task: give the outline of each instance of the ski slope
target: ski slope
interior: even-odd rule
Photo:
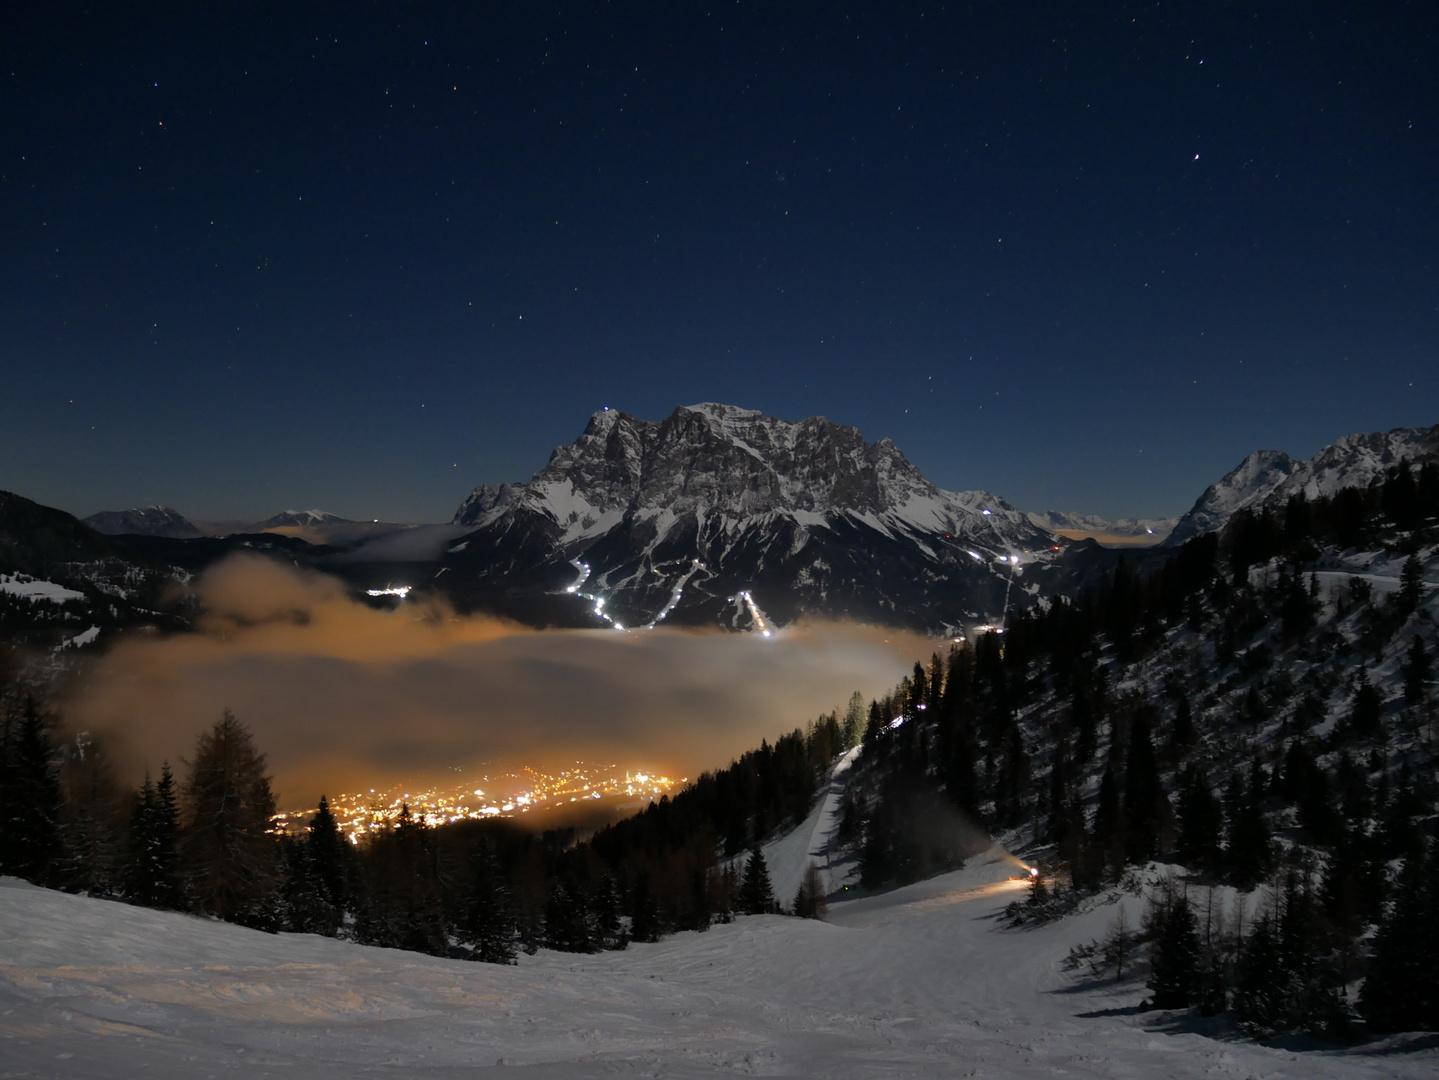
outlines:
[[[832,905],[830,923],[764,915],[596,957],[542,952],[508,968],[351,945],[305,935],[266,935],[215,922],[36,889],[13,879],[0,879],[0,1076],[112,1080],[231,1080],[522,1076],[527,1078],[777,1076],[856,1078],[1006,1077],[1143,1078],[1419,1078],[1439,1076],[1439,1051],[1397,1039],[1386,1054],[1274,1049],[1168,1029],[1159,1014],[1134,1014],[1142,986],[1085,988],[1058,967],[1071,944],[1103,934],[1112,908],[1029,932],[1002,929],[996,915],[1023,890],[1008,863],[979,858],[960,871],[891,893]]]
[[[810,862],[819,867],[826,890],[832,892],[858,878],[853,861],[837,865],[832,864],[836,836],[842,816],[843,798],[849,771],[862,751],[862,746],[856,746],[842,755],[831,769],[808,817],[791,831],[764,845],[762,850],[775,898],[787,908],[791,906]],[[747,856],[740,856],[736,861],[742,873]]]

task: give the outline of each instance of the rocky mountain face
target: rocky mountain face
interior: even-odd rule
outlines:
[[[1421,462],[1439,458],[1439,424],[1432,427],[1398,428],[1385,432],[1347,435],[1337,440],[1306,461],[1297,461],[1282,451],[1263,450],[1252,453],[1216,484],[1210,486],[1170,533],[1163,546],[1174,547],[1195,536],[1218,531],[1240,510],[1282,505],[1294,494],[1302,493],[1311,499],[1331,495],[1343,488],[1367,485],[1401,461]]]
[[[181,539],[201,536],[205,533],[173,508],[161,505],[115,511],[103,511],[90,515],[81,521],[103,535],[143,535]]]
[[[678,408],[662,421],[645,421],[611,409],[596,413],[575,443],[557,448],[546,466],[528,484],[478,487],[459,509],[455,521],[473,530],[451,545],[433,582],[463,610],[485,610],[556,625],[650,625],[660,618],[695,624],[763,627],[768,618],[784,623],[805,614],[862,619],[939,630],[998,618],[1006,607],[1028,603],[1065,546],[1005,501],[985,492],[950,493],[934,487],[888,439],[869,444],[857,430],[817,417],[789,422],[744,409],[712,403]]]

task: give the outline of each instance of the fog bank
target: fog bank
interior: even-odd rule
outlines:
[[[522,767],[554,768],[579,758],[692,777],[844,703],[856,688],[869,696],[884,693],[936,646],[914,634],[846,624],[818,623],[788,629],[774,638],[724,632],[579,630],[538,632],[489,618],[462,618],[440,605],[409,604],[385,612],[351,601],[339,581],[256,557],[238,557],[213,568],[197,584],[211,614],[198,634],[165,640],[135,639],[116,646],[61,708],[71,725],[104,736],[130,778],[190,755],[196,736],[229,707],[249,726],[268,759],[281,805],[304,806],[324,792],[463,781],[480,772]]]

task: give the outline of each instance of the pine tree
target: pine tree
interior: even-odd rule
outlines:
[[[1181,863],[1193,869],[1209,874],[1218,873],[1221,863],[1220,840],[1223,828],[1223,810],[1210,785],[1207,775],[1201,767],[1193,766],[1186,770],[1181,781],[1177,853]]]
[[[63,856],[54,864],[53,875],[56,884],[69,891],[99,896],[112,895],[120,889],[124,856],[124,816],[121,806],[122,798],[107,757],[87,733],[80,733],[65,749],[61,778],[64,797],[61,826]]]
[[[609,873],[605,873],[592,891],[590,907],[595,947],[604,950],[623,950],[628,945],[628,936],[621,922],[618,892],[614,879]],[[708,927],[708,910],[703,913],[703,927]],[[697,906],[704,907],[707,898],[700,896]],[[703,883],[703,875],[698,879]]]
[[[1033,872],[1038,868],[1031,868],[1027,901],[1030,905],[1038,907],[1045,904],[1051,898],[1051,892],[1049,886],[1046,882],[1043,873]]]
[[[1313,626],[1315,615],[1315,606],[1299,575],[1295,575],[1289,578],[1285,593],[1285,597],[1280,607],[1281,625],[1281,637],[1286,641],[1292,641]]]
[[[503,878],[493,848],[483,841],[476,848],[471,858],[471,879],[469,896],[457,928],[460,941],[471,948],[470,959],[491,963],[509,965],[517,963],[516,915],[510,892]]]
[[[361,943],[405,949],[444,957],[448,951],[447,931],[437,861],[428,827],[412,815],[404,803],[390,828],[373,835],[364,853],[365,896],[358,906],[355,931]]]
[[[130,827],[130,841],[123,886],[126,898],[129,902],[145,906],[158,906],[149,904],[147,894],[149,887],[147,857],[148,840],[147,833],[154,814],[155,786],[148,773],[136,795],[132,808]]]
[[[1028,752],[1022,732],[1018,724],[1012,722],[1006,725],[1002,755],[994,789],[995,816],[1000,825],[1016,825],[1022,820],[1032,784]]]
[[[1151,737],[1148,710],[1141,709],[1136,712],[1132,725],[1126,763],[1124,792],[1122,806],[1124,817],[1124,845],[1127,858],[1133,862],[1145,862],[1159,853],[1161,833],[1172,817],[1172,810],[1161,782]]]
[[[752,848],[745,870],[740,890],[740,909],[744,914],[755,915],[777,912],[777,908],[769,875],[760,847],[756,845]]]
[[[131,818],[128,855],[123,884],[126,897],[131,903],[158,908],[181,909],[184,904],[178,845],[179,833],[179,814],[174,779],[168,762],[163,762],[159,781],[153,782],[147,775],[136,799]]]
[[[341,912],[331,901],[315,863],[311,846],[304,840],[285,836],[279,843],[280,880],[278,906],[279,923],[292,932],[335,936],[342,922]]]
[[[1377,836],[1381,854],[1387,859],[1406,857],[1422,843],[1423,830],[1418,823],[1420,816],[1430,813],[1430,805],[1420,796],[1419,787],[1407,757],[1401,759],[1399,771],[1393,779],[1390,795],[1384,802],[1381,824]]]
[[[1255,924],[1242,947],[1234,1006],[1241,1022],[1250,1033],[1264,1037],[1284,1029],[1286,1010],[1284,999],[1287,985],[1274,919],[1266,912]]]
[[[342,833],[330,807],[326,796],[322,794],[317,811],[308,827],[306,842],[310,859],[321,882],[328,902],[342,915],[350,906],[351,880],[353,862],[353,854],[351,846]]]
[[[650,943],[658,941],[663,929],[660,918],[657,900],[651,887],[648,871],[642,868],[637,874],[630,890],[629,906],[631,917],[630,936],[634,941]]]
[[[33,698],[26,698],[19,711],[18,722],[7,709],[5,737],[0,746],[4,758],[0,760],[0,873],[10,874],[38,883],[48,882],[63,853],[60,826],[62,796],[51,736],[52,717],[40,710]]]
[[[1390,910],[1374,939],[1373,958],[1359,997],[1360,1013],[1379,1031],[1439,1031],[1439,851],[1419,846],[1406,857]]]
[[[1122,824],[1120,794],[1113,767],[1113,752],[1102,775],[1093,829],[1096,839],[1103,843],[1107,844],[1122,834]]]
[[[1243,776],[1236,772],[1231,778],[1225,803],[1226,843],[1224,858],[1231,882],[1242,891],[1252,889],[1268,875],[1273,857],[1272,835],[1260,805],[1262,792],[1247,788]]]
[[[1055,745],[1050,772],[1048,807],[1048,818],[1045,834],[1050,841],[1058,843],[1064,835],[1072,801],[1072,782],[1066,742],[1061,738]]]
[[[551,883],[545,907],[545,946],[560,951],[579,953],[592,953],[598,951],[585,897],[580,887],[556,877]]]
[[[847,706],[842,726],[842,737],[844,750],[848,750],[858,745],[864,733],[865,715],[864,698],[860,691],[856,690],[852,694]]]
[[[901,869],[896,837],[902,827],[891,801],[881,792],[864,824],[864,840],[860,854],[860,877],[862,886],[867,889],[876,888],[895,878]],[[747,912],[744,892],[742,887],[740,897],[739,910]]]
[[[1347,1023],[1341,994],[1342,984],[1313,885],[1312,864],[1306,859],[1298,869],[1290,871],[1285,877],[1280,932],[1281,963],[1288,976],[1288,989],[1285,996],[1289,1011],[1287,1018],[1289,1029],[1319,1034],[1339,1034]]]
[[[1344,1011],[1340,990],[1340,978],[1324,939],[1318,905],[1313,893],[1310,868],[1302,866],[1286,873],[1282,886],[1275,889],[1273,911],[1261,917],[1243,948],[1235,1006],[1244,1029],[1258,1037],[1297,1031],[1336,1034],[1344,1025]]]
[[[1313,754],[1304,743],[1297,741],[1291,744],[1285,756],[1281,790],[1297,807],[1299,824],[1307,831],[1312,842],[1322,844],[1329,843],[1339,825],[1338,806],[1328,774],[1319,766]]]
[[[1171,734],[1171,751],[1176,759],[1180,757],[1197,743],[1197,734],[1193,721],[1192,710],[1188,695],[1180,691],[1177,696],[1174,719]]]
[[[1151,913],[1154,937],[1151,949],[1151,972],[1147,985],[1153,994],[1153,1007],[1160,1009],[1184,1009],[1196,1002],[1200,988],[1200,944],[1195,914],[1185,893],[1171,885],[1165,892],[1153,898]]]
[[[1399,612],[1407,616],[1416,610],[1422,597],[1423,587],[1423,566],[1416,554],[1410,554],[1406,559],[1401,570],[1400,581],[1400,588],[1395,595],[1395,602]]]
[[[1405,706],[1411,710],[1422,710],[1427,703],[1429,682],[1432,678],[1432,659],[1428,652],[1420,635],[1416,634],[1402,669]]]
[[[1378,691],[1369,679],[1367,671],[1361,671],[1356,679],[1349,720],[1349,727],[1358,738],[1383,738],[1383,729],[1381,711],[1382,700]]]
[[[197,911],[261,928],[272,927],[278,874],[276,844],[268,832],[275,806],[263,755],[255,749],[249,730],[227,709],[210,731],[200,735],[186,786],[187,826],[181,842],[190,901]]]

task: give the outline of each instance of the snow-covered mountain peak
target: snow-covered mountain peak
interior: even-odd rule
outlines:
[[[706,602],[722,605],[757,581],[785,591],[796,610],[852,612],[896,609],[899,591],[918,588],[930,597],[917,602],[955,613],[935,616],[935,625],[960,619],[953,596],[966,595],[974,610],[1005,602],[1015,552],[1050,551],[1054,541],[1013,506],[985,492],[946,493],[930,483],[889,438],[870,443],[859,430],[819,416],[789,421],[741,407],[709,402],[676,408],[663,420],[648,421],[612,408],[595,413],[575,442],[555,449],[546,465],[525,485],[478,486],[458,510],[456,523],[476,530],[442,582],[458,597],[512,593],[531,571],[551,589],[573,580],[572,563],[605,584],[609,603],[621,592],[646,619],[668,601],[679,603],[678,586],[655,566],[700,569],[711,591]],[[704,588],[696,577],[687,596]],[[989,570],[990,563],[1007,567],[1001,575]]]
[[[135,508],[119,511],[102,511],[84,518],[84,522],[102,534],[113,535],[133,534],[177,538],[188,538],[200,536],[202,531],[176,510],[166,505],[156,504],[143,508]]]
[[[1343,436],[1306,461],[1296,461],[1284,451],[1254,451],[1220,481],[1210,486],[1179,522],[1162,546],[1176,546],[1193,537],[1221,529],[1237,511],[1281,504],[1300,492],[1310,499],[1330,496],[1343,488],[1368,485],[1401,461],[1424,461],[1439,457],[1439,424],[1432,427],[1397,428],[1386,432],[1359,433]]]
[[[346,519],[332,513],[318,509],[302,510],[288,509],[261,522],[257,526],[260,530],[285,527],[302,527],[329,524],[355,524],[350,519]]]
[[[678,407],[662,421],[645,421],[613,409],[596,412],[576,442],[556,448],[544,469],[525,486],[523,496],[486,485],[475,490],[456,516],[461,524],[475,524],[519,497],[536,510],[548,509],[557,522],[645,508],[746,516],[764,513],[895,513],[919,500],[953,502],[955,498],[931,485],[888,438],[869,444],[858,430],[818,416],[796,421],[764,416],[760,411],[713,403]]]

